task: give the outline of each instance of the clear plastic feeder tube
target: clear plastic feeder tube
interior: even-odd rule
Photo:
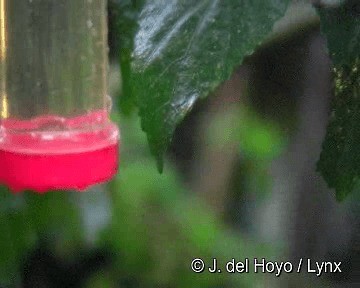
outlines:
[[[14,191],[30,189],[40,192],[56,189],[83,189],[93,184],[107,180],[116,172],[118,149],[118,128],[108,120],[112,102],[107,93],[108,56],[106,0],[0,0],[0,182],[7,185]]]

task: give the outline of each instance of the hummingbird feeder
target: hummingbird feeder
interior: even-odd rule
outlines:
[[[83,190],[92,185],[109,180],[117,171],[118,161],[119,129],[109,119],[111,100],[107,93],[108,58],[106,0],[0,0],[0,183],[6,185],[14,192],[32,190],[41,193],[51,190]]]

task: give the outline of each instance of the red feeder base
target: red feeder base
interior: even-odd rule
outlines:
[[[7,185],[14,192],[20,192],[26,190],[32,190],[39,193],[44,193],[50,190],[76,190],[80,191],[85,189],[92,185],[107,181],[117,172],[118,163],[119,137],[118,128],[111,123],[106,126],[90,132],[70,132],[66,133],[62,132],[47,132],[15,133],[8,135],[0,130],[0,167],[0,183]]]

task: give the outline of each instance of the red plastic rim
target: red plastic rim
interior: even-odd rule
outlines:
[[[62,118],[49,116],[29,121],[14,121],[2,122],[0,134],[0,183],[8,186],[12,192],[19,192],[27,190],[43,193],[53,190],[74,190],[81,191],[93,185],[104,182],[112,178],[117,171],[119,150],[119,132],[117,126],[110,122],[105,122],[99,118],[103,113],[96,112],[80,117],[64,120]],[[44,123],[53,123],[54,119],[61,122],[63,126],[59,131],[52,131],[36,130],[36,127],[44,127]],[[84,121],[91,124],[89,130],[77,130],[72,128],[80,125]],[[98,126],[92,120],[99,119]],[[62,130],[66,126],[67,130]]]

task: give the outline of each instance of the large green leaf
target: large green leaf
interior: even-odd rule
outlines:
[[[335,97],[332,106],[332,114],[323,146],[323,150],[318,163],[318,168],[329,185],[331,187],[335,188],[337,197],[340,200],[344,199],[359,183],[360,169],[360,63],[360,2],[352,0],[353,1],[347,1],[342,5],[338,7],[326,8],[319,9],[321,20],[322,32],[327,36],[329,51],[334,64],[335,92]]]
[[[206,96],[217,87],[220,83],[229,78],[235,67],[240,64],[245,56],[251,54],[257,46],[261,43],[271,30],[275,21],[284,14],[289,0],[230,0],[226,1],[212,0],[175,0],[161,1],[149,0],[144,2],[136,15],[137,26],[132,45],[131,59],[127,61],[123,57],[130,57],[130,53],[122,56],[121,64],[126,66],[130,62],[131,73],[123,74],[123,84],[130,83],[131,91],[127,90],[131,97],[137,100],[140,111],[143,129],[147,134],[152,153],[157,157],[159,170],[163,165],[162,157],[171,139],[176,125],[180,122],[193,106],[196,100]],[[134,27],[134,19],[129,22],[130,27]]]

